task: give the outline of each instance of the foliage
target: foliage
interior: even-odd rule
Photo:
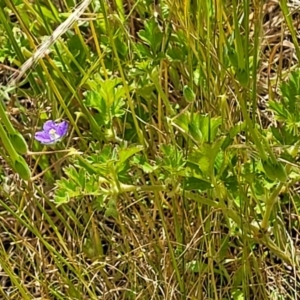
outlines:
[[[149,1],[93,1],[59,37],[51,36],[57,27],[70,18],[75,1],[21,1],[5,0],[5,5],[0,5],[0,62],[7,65],[6,69],[22,70],[22,65],[50,37],[55,41],[17,82],[1,79],[1,155],[3,163],[0,180],[5,183],[0,191],[2,241],[0,247],[0,262],[5,283],[0,292],[4,300],[14,293],[15,297],[25,299],[173,299],[294,299],[299,286],[296,270],[299,266],[296,249],[299,201],[297,186],[300,176],[298,162],[300,71],[296,69],[280,82],[280,92],[270,87],[264,96],[268,99],[265,116],[257,108],[261,97],[257,77],[260,72],[259,58],[262,51],[259,46],[261,13],[254,17],[255,27],[250,27],[250,2],[194,1],[173,2],[165,0],[156,5]],[[67,120],[70,129],[67,136],[55,144],[44,146],[33,139],[46,120]],[[260,4],[251,4],[255,14],[261,10]],[[281,7],[290,30],[289,14]],[[274,267],[274,260],[281,264],[281,268]],[[279,278],[282,285],[272,286]],[[278,80],[284,77],[278,72]]]

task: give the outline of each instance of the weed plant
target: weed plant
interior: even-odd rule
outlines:
[[[0,4],[0,48],[1,76],[0,135],[1,139],[0,236],[0,299],[183,299],[235,299],[299,299],[299,183],[300,72],[298,66],[300,52],[297,38],[299,5],[294,1],[265,2],[244,0],[220,1],[83,0],[2,0]],[[59,124],[64,124],[63,130],[57,131]]]

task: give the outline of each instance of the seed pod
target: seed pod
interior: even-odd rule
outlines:
[[[8,136],[13,146],[18,153],[23,155],[28,153],[28,147],[26,142],[24,138],[20,133],[16,132],[14,133],[16,134],[9,134]]]
[[[187,86],[184,86],[183,90],[183,94],[186,101],[188,102],[192,102],[194,101],[196,96],[195,95],[193,91],[190,87],[186,85]]]
[[[19,156],[17,160],[14,163],[14,167],[15,171],[19,174],[22,179],[26,180],[30,180],[31,176],[31,172],[28,166],[28,165],[25,160],[22,156]]]
[[[277,162],[272,162],[271,159],[267,159],[269,160],[262,161],[262,164],[265,172],[268,178],[275,181],[277,179],[282,182],[286,182],[288,178],[286,171],[283,165],[280,163],[276,161]]]
[[[276,171],[276,175],[278,179],[282,182],[286,182],[288,178],[286,171],[284,167],[281,163],[277,163],[275,166]]]
[[[265,172],[265,173],[270,180],[276,181],[277,178],[276,173],[276,166],[272,163],[270,159],[266,160],[263,160],[262,162],[263,168]]]

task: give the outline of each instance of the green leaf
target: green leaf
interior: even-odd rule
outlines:
[[[207,176],[213,176],[214,168],[215,168],[216,158],[219,153],[220,150],[221,152],[221,146],[225,138],[226,137],[222,137],[218,139],[218,140],[211,144],[207,143],[202,144],[200,148],[190,152],[187,159],[188,161],[197,165],[198,165],[202,172]]]
[[[121,81],[118,77],[113,79],[109,79],[105,81],[100,81],[100,86],[95,84],[96,82],[90,81],[89,86],[93,89],[85,92],[85,102],[87,106],[97,110],[100,114],[95,117],[99,125],[107,125],[111,123],[113,118],[115,117],[117,118],[121,116],[125,113],[124,107],[125,103],[124,99],[125,95],[124,87],[119,85]]]
[[[204,144],[202,148],[201,146],[201,149],[196,150],[189,153],[187,161],[197,164],[201,170],[205,175],[211,175],[209,174],[210,168],[210,164],[211,166],[209,151],[210,153],[210,145],[206,145]]]
[[[299,139],[298,134],[294,134],[294,133],[284,126],[280,127],[275,127],[273,126],[269,129],[271,129],[273,135],[277,140],[280,144],[285,145],[294,145]]]
[[[162,145],[161,144],[160,149],[162,152],[163,156],[161,160],[161,163],[162,167],[169,171],[172,174],[177,174],[180,170],[184,168],[185,164],[185,162],[183,158],[182,152],[173,145]]]
[[[110,119],[109,118],[108,112],[108,108],[105,101],[99,92],[90,90],[92,91],[87,91],[85,95],[85,102],[87,106],[95,109],[100,113],[100,117],[98,121],[101,122],[99,125],[103,125],[108,123]],[[102,123],[101,121],[102,119]]]
[[[154,84],[149,84],[145,85],[141,86],[143,87],[136,88],[136,93],[146,99],[153,97],[151,96],[152,92],[156,89],[155,88]]]
[[[202,118],[198,115],[194,115],[191,119],[187,124],[188,125],[188,129],[187,131],[194,139],[195,140],[199,142],[199,144],[202,144],[204,142],[203,133],[200,122],[200,118]]]
[[[78,187],[76,183],[65,178],[60,179],[62,180],[57,181],[56,186],[57,188],[54,195],[54,202],[58,205],[65,204],[63,203],[68,203],[72,198],[76,198],[81,196],[81,191]]]
[[[156,18],[152,18],[145,21],[144,26],[145,29],[138,32],[139,37],[150,46],[151,49],[153,54],[155,54],[160,50],[163,36],[163,34],[160,29],[155,19]]]
[[[181,62],[185,60],[185,56],[186,56],[184,49],[182,47],[178,47],[174,46],[174,47],[168,49],[167,54],[167,56],[169,60],[174,62],[176,61]]]
[[[286,108],[289,112],[293,114],[297,113],[296,109],[299,109],[300,91],[300,71],[298,70],[294,70],[296,71],[291,72],[289,79],[287,82],[283,82],[280,87],[284,102],[287,104]]]
[[[276,119],[284,124],[280,130],[284,129],[285,131],[290,133],[295,136],[297,136],[299,131],[300,123],[300,71],[296,70],[291,73],[288,81],[282,83],[280,87],[281,91],[282,97],[280,102],[272,100],[269,101],[269,105],[270,109],[274,114]]]
[[[189,130],[190,116],[189,112],[185,112],[187,113],[180,114],[175,120],[174,118],[174,123],[179,126],[184,133],[189,134]]]
[[[86,63],[86,52],[84,48],[83,47],[80,37],[77,35],[73,35],[69,40],[68,38],[68,43],[67,41],[69,51],[73,54],[74,58],[76,58],[77,62],[81,65],[84,63]],[[72,67],[75,68],[75,63],[74,65],[72,61]]]
[[[152,59],[152,55],[149,48],[146,46],[142,44],[136,44],[136,48],[138,51],[140,56],[143,57],[151,57]]]
[[[184,180],[184,189],[187,190],[196,190],[205,191],[209,189],[212,189],[213,187],[210,183],[204,180],[192,177],[186,177]]]
[[[206,269],[208,269],[208,265],[202,262],[203,261],[198,261],[194,260],[187,263],[187,268],[190,272],[197,273],[201,273],[201,274],[205,272]]]
[[[206,142],[212,141],[216,138],[219,126],[222,124],[222,120],[221,117],[218,117],[212,118],[208,116],[201,116],[200,119],[200,126],[203,137],[203,141]]]
[[[118,213],[116,199],[112,198],[108,201],[105,213],[106,218],[107,217],[111,217],[116,218],[118,217]]]
[[[242,291],[238,289],[239,290],[235,290],[232,292],[233,300],[245,300],[244,294],[243,291]]]
[[[182,131],[187,135],[192,135],[193,139],[201,143],[209,142],[215,140],[219,128],[222,123],[221,117],[212,118],[206,115],[202,115],[198,113],[191,114],[190,112],[185,112],[174,119],[174,123],[181,128]]]
[[[222,145],[222,149],[224,150],[233,143],[234,139],[240,132],[245,130],[246,126],[246,122],[238,122],[237,124],[229,129],[229,133],[226,137]]]
[[[122,41],[120,37],[118,37],[114,40],[118,53],[121,54],[122,57],[125,57],[127,55],[128,51],[128,47],[126,43]]]
[[[72,166],[65,168],[66,177],[56,181],[56,188],[54,196],[55,203],[59,205],[64,203],[68,203],[72,199],[77,200],[85,196],[98,196],[100,195],[98,179],[98,177],[94,175],[90,175],[85,169],[81,168],[78,171],[75,167]]]
[[[83,190],[84,190],[86,185],[85,183],[87,178],[88,180],[89,176],[87,176],[86,171],[83,169],[79,169],[79,171],[78,171],[72,166],[71,166],[65,169],[66,176],[68,177],[68,179],[76,183],[78,187],[79,187]]]
[[[104,81],[101,80],[99,83],[100,83],[100,89],[98,90],[101,96],[102,96],[106,103],[107,107],[111,107],[111,106],[117,98],[118,99],[125,94],[124,88],[119,86],[118,85],[123,81],[119,78],[115,78],[111,79],[108,79]]]
[[[37,8],[37,5],[33,5],[33,6],[37,12],[38,11],[41,10],[43,15],[48,21],[57,22],[59,21],[57,10],[55,10],[55,6],[52,6],[52,10],[49,10],[46,6],[39,4],[39,8]],[[18,2],[20,2],[19,0]]]
[[[230,61],[232,66],[233,66],[235,70],[236,69],[238,68],[238,57],[236,52],[234,48],[229,46],[228,49],[228,54],[227,58],[228,57]]]
[[[126,161],[132,156],[137,153],[143,150],[143,147],[141,146],[129,146],[131,147],[127,147],[119,150],[119,156],[118,165],[120,165],[124,163]]]
[[[117,97],[111,107],[111,116],[117,118],[118,118],[125,114],[124,105],[125,105],[125,101],[120,97]],[[124,92],[123,88],[122,91],[120,89],[116,96],[118,96],[118,94],[120,94]]]
[[[289,113],[286,108],[285,105],[282,104],[272,100],[271,99],[268,103],[270,108],[275,114],[276,119],[283,122],[287,120],[289,116]]]
[[[236,75],[238,80],[242,86],[247,87],[249,80],[249,72],[245,69],[244,68],[242,69],[238,68],[236,71]]]
[[[148,174],[153,172],[154,171],[158,168],[158,166],[152,165],[149,164],[146,160],[144,156],[140,155],[135,155],[131,161],[131,164],[135,166],[137,166],[142,169],[144,173]]]

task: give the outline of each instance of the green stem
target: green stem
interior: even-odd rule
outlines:
[[[267,160],[268,156],[266,153],[264,148],[257,133],[255,128],[253,127],[253,123],[252,123],[247,111],[246,102],[244,99],[242,99],[238,102],[240,102],[242,113],[244,118],[246,122],[246,124],[250,132],[251,137],[253,140],[257,148],[257,150],[259,153],[261,159],[263,160]]]
[[[174,116],[174,111],[169,101],[167,96],[164,92],[159,82],[159,72],[156,70],[154,70],[150,75],[150,77],[163,101],[166,107],[167,113],[167,115],[172,116]]]
[[[285,0],[280,0],[279,3],[283,13],[284,18],[289,29],[296,52],[296,54],[299,61],[300,57],[300,49],[297,36],[297,31],[296,33],[295,27],[293,23],[292,14],[291,14],[287,4],[287,1]]]
[[[255,22],[254,31],[254,39],[253,56],[252,77],[252,111],[256,113],[257,105],[256,101],[257,93],[257,76],[258,72],[257,68],[258,64],[258,56],[260,52],[260,38],[262,18],[262,9],[263,3],[257,3],[254,7],[254,18]],[[253,124],[255,124],[255,118],[253,118]]]
[[[12,135],[17,133],[16,132],[16,131],[12,125],[4,109],[4,104],[2,102],[3,98],[6,98],[3,92],[4,91],[0,91],[0,102],[1,100],[0,107],[0,116],[1,120],[6,128],[7,132]]]
[[[140,186],[136,187],[136,191],[158,191],[156,192],[161,191],[166,191],[167,189],[167,187],[163,185],[153,185],[149,186],[145,185],[144,186]],[[125,185],[122,185],[122,189],[124,188],[123,186]]]
[[[285,184],[286,183],[279,183],[271,195],[266,201],[266,206],[265,211],[262,222],[261,223],[261,228],[264,232],[265,231],[268,229],[269,224],[269,220],[274,206],[278,199],[280,193]],[[288,165],[287,164],[286,169],[288,175],[291,168],[291,167],[292,166]]]
[[[132,115],[134,126],[135,126],[140,145],[145,145],[145,140],[142,133],[142,130],[140,129],[136,114],[135,112],[134,105],[132,98],[131,99],[129,88],[121,64],[114,40],[113,35],[111,31],[112,26],[109,23],[107,15],[106,6],[103,0],[100,3],[101,6],[107,32],[109,37],[110,43],[111,46],[115,57],[123,84],[125,90],[128,103]]]
[[[276,189],[274,190],[269,199],[267,199],[266,203],[266,207],[262,222],[261,223],[261,227],[262,231],[266,231],[268,229],[269,221],[273,208],[273,207],[276,202],[278,198],[278,196],[281,190],[284,185],[284,183],[279,183]]]

